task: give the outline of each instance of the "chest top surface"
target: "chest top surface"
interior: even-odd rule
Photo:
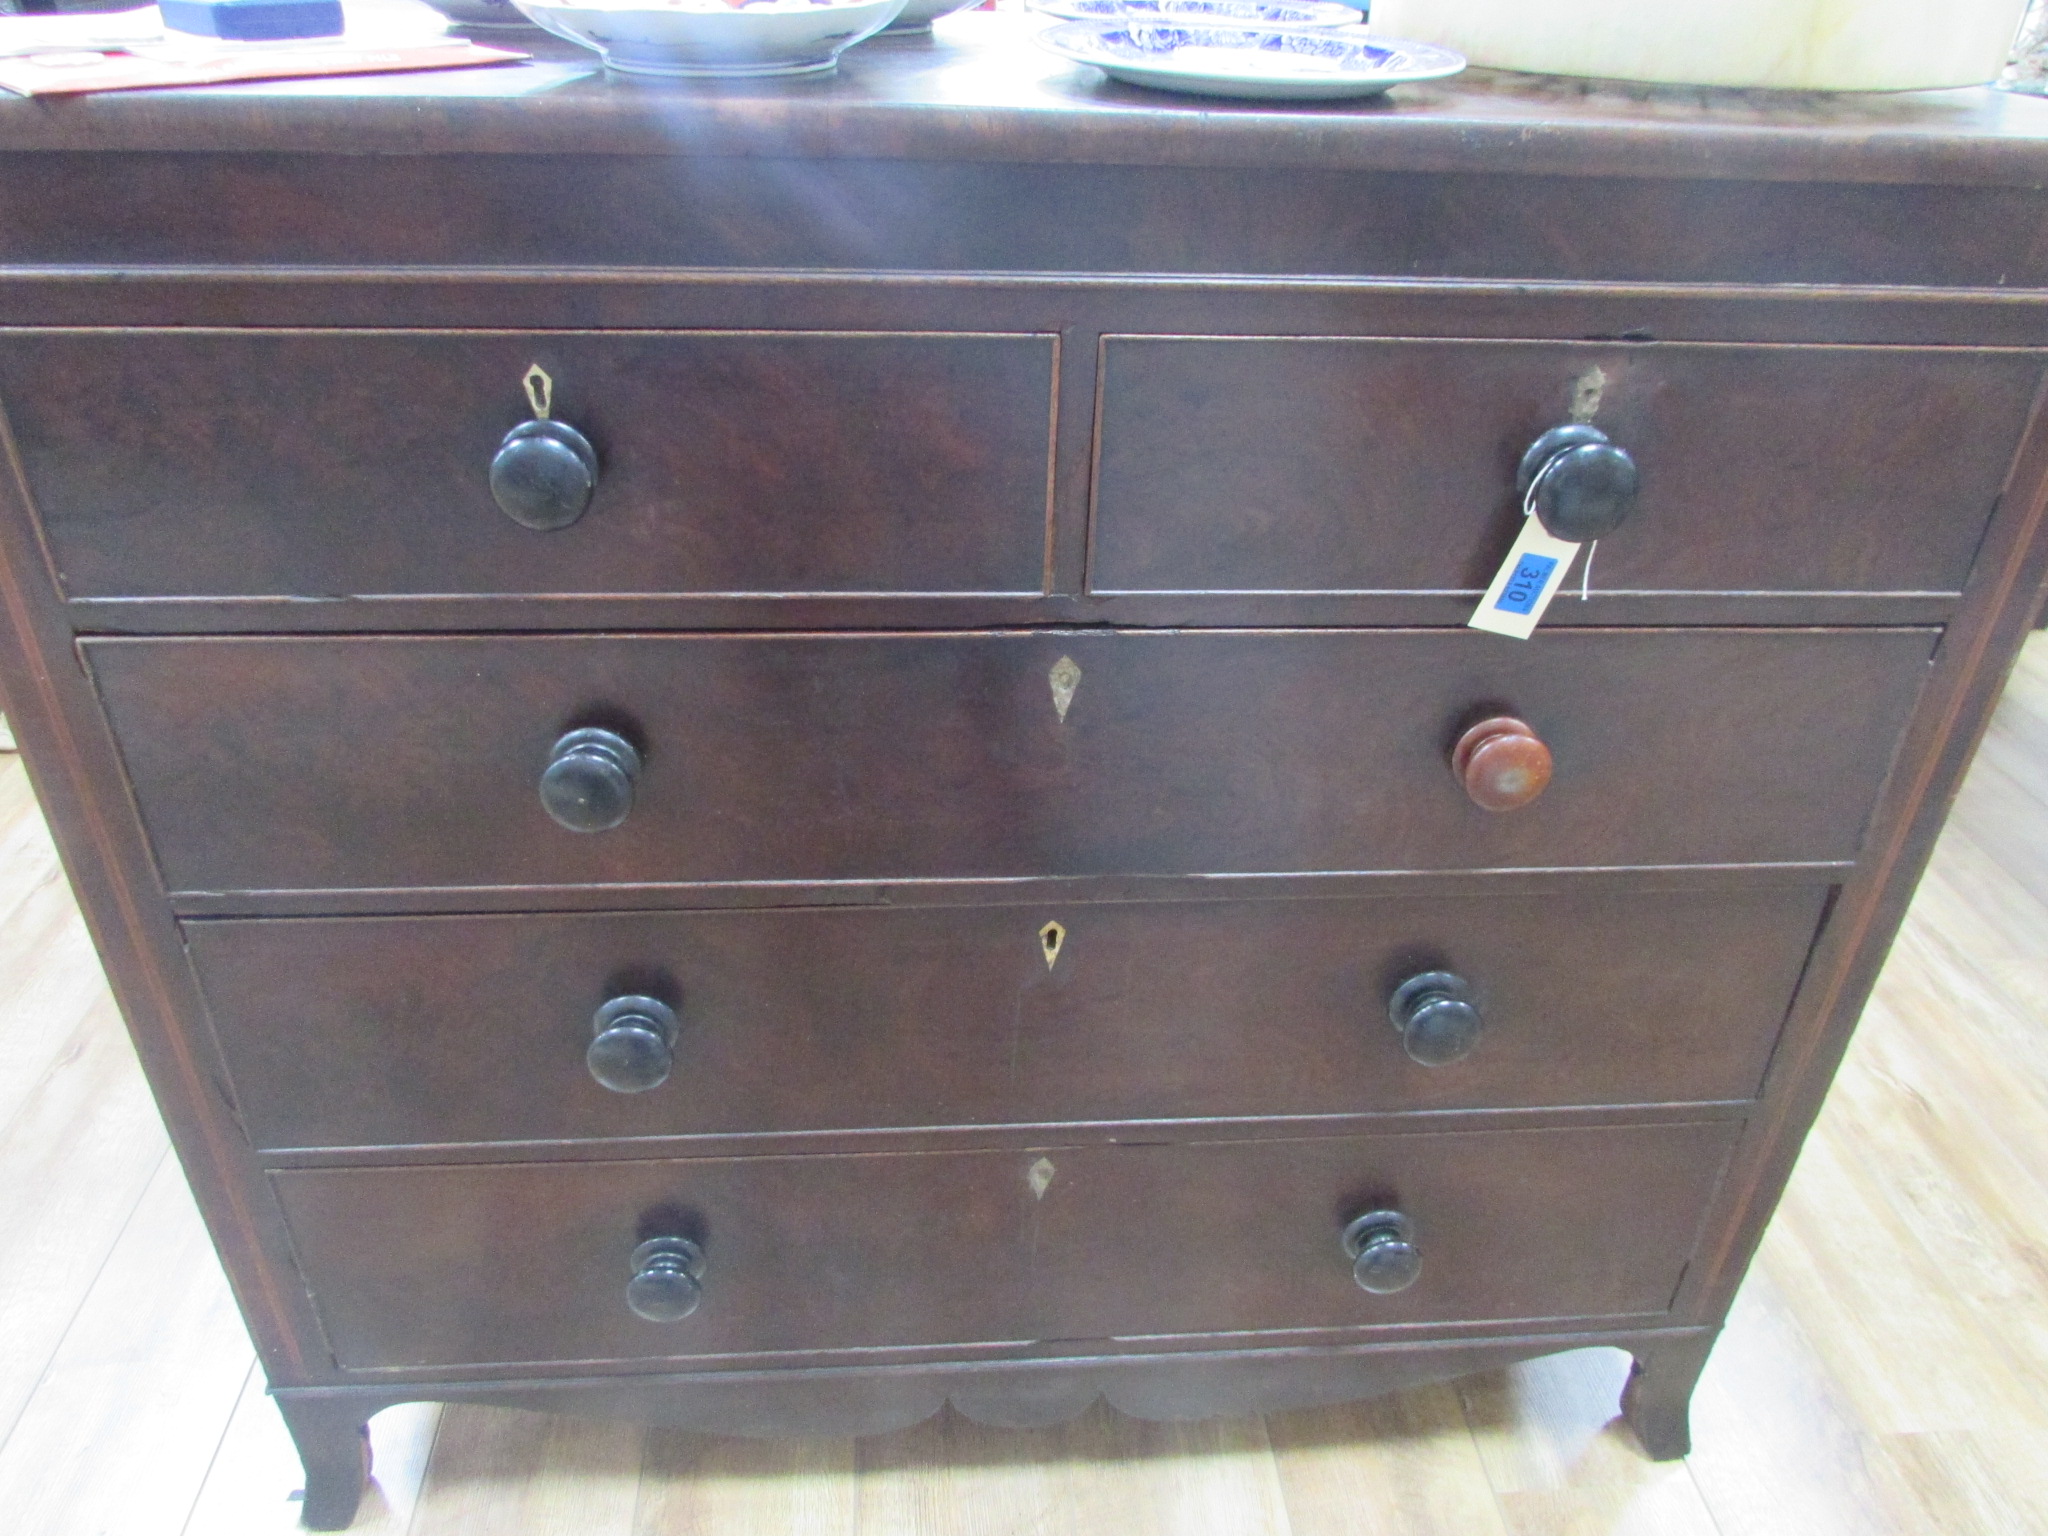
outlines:
[[[505,68],[250,83],[242,86],[0,101],[0,150],[129,150],[380,153],[589,153],[966,160],[1502,172],[1521,174],[1875,182],[1942,181],[2039,188],[2048,177],[2048,100],[1985,89],[1850,95],[1643,86],[1481,71],[1356,102],[1278,103],[1198,99],[1129,87],[1040,51],[1032,42],[1035,17],[973,13],[950,18],[935,37],[881,37],[847,53],[836,73],[820,78],[653,83],[609,77],[588,52],[540,34],[516,39],[532,62]]]
[[[39,265],[617,266],[1053,273],[1161,273],[2018,288],[2048,285],[2042,185],[2048,178],[2048,102],[1986,89],[1849,97],[1632,87],[1482,72],[1360,103],[1284,105],[1195,100],[1123,86],[1038,50],[1024,16],[976,13],[949,19],[934,38],[881,38],[850,51],[836,74],[819,80],[651,84],[610,79],[588,54],[546,37],[520,41],[535,57],[524,66],[0,103],[0,263]]]

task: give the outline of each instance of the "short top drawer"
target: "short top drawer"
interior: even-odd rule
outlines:
[[[13,333],[0,338],[0,393],[63,585],[69,597],[203,597],[548,594],[1036,593],[1043,589],[1055,338],[1041,335],[786,333]],[[548,376],[550,415],[579,429],[597,450],[598,484],[586,512],[571,525],[541,532],[515,522],[493,504],[489,469],[506,433],[534,414],[524,377],[537,363]]]
[[[88,640],[83,647],[123,750],[157,855],[173,891],[208,892],[1605,866],[1850,860],[1927,668],[1934,632],[1906,630],[1551,631],[1526,644],[1465,630],[861,635]],[[1451,748],[1467,724],[1505,710],[1525,716],[1553,752],[1556,772],[1541,799],[1505,814],[1478,808],[1450,770]],[[629,812],[609,830],[565,831],[543,808],[538,785],[572,730],[613,729],[638,751]]]
[[[2041,353],[1925,348],[1114,336],[1105,339],[1091,586],[1096,592],[1302,592],[1484,589],[1512,542],[1520,519],[1515,470],[1523,453],[1544,430],[1586,416],[1637,461],[1641,492],[1630,520],[1600,543],[1590,582],[1597,592],[1952,593],[1960,590],[2013,458],[2043,372]]]

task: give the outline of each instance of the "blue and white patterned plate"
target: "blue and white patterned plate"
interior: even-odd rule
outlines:
[[[1198,26],[1304,27],[1318,29],[1361,24],[1365,14],[1357,7],[1330,0],[1026,0],[1028,10],[1067,20],[1142,21]]]
[[[1038,35],[1038,43],[1064,58],[1101,69],[1117,79],[1141,86],[1207,95],[1257,99],[1328,99],[1376,95],[1395,85],[1446,78],[1466,68],[1465,58],[1446,49],[1388,38],[1349,36],[1340,31],[1231,26],[1185,26],[1126,20],[1067,21]]]

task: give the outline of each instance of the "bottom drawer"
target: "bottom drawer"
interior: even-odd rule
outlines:
[[[343,1367],[369,1369],[530,1362],[654,1361],[773,1352],[896,1349],[1287,1330],[1356,1330],[1392,1324],[1657,1314],[1668,1309],[1737,1127],[1715,1124],[986,1151],[291,1171],[272,1175],[331,1343]],[[647,1322],[626,1305],[635,1247],[656,1236],[688,1236],[703,1250],[701,1305],[680,1321]],[[1410,1217],[1420,1277],[1395,1294],[1369,1294],[1357,1286],[1340,1234],[1354,1215],[1392,1206]]]

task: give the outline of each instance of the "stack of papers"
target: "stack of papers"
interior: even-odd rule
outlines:
[[[29,97],[155,87],[186,87],[264,79],[424,70],[517,62],[527,55],[485,46],[417,24],[410,10],[350,9],[348,32],[336,38],[264,42],[235,42],[168,31],[154,5],[120,13],[0,16],[0,89]]]

